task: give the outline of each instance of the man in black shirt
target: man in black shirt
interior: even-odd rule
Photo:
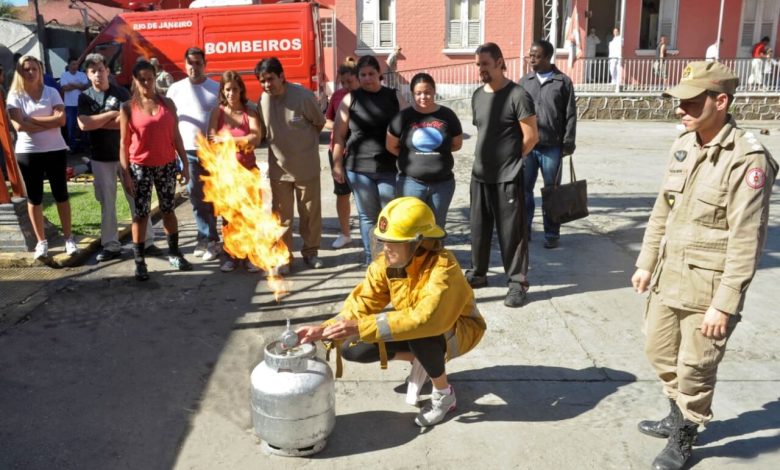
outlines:
[[[509,289],[503,304],[509,307],[521,307],[525,302],[527,294],[528,245],[521,170],[523,157],[537,144],[538,134],[533,104],[524,89],[505,77],[505,65],[501,49],[495,43],[485,43],[476,50],[476,63],[484,85],[476,90],[472,98],[473,122],[478,131],[470,191],[471,200],[472,268],[465,273],[468,281],[473,288],[486,286],[493,226],[498,230],[503,265],[508,278]]]
[[[524,162],[523,176],[525,203],[529,232],[535,209],[533,192],[539,171],[541,171],[545,188],[561,182],[560,165],[564,156],[574,153],[577,116],[575,94],[571,80],[550,62],[554,53],[554,47],[549,41],[539,40],[532,44],[529,54],[530,61],[533,71],[521,78],[520,84],[532,98],[536,112],[539,135],[539,141]],[[543,214],[545,248],[555,248],[559,245],[560,231],[560,224],[552,222],[547,215]]]
[[[119,111],[121,103],[130,99],[129,93],[123,88],[110,84],[108,70],[105,63],[105,59],[100,53],[92,53],[85,58],[84,64],[91,86],[79,95],[78,108],[78,125],[82,131],[88,131],[92,153],[91,160],[95,196],[101,205],[101,240],[102,250],[97,256],[97,261],[107,261],[120,256],[121,245],[118,239],[116,207],[117,175],[120,170],[119,163]],[[154,235],[153,224],[149,223],[147,227],[146,242],[147,246],[145,250],[147,254],[159,254],[160,250],[153,245]],[[125,193],[132,213],[134,210],[134,200]]]

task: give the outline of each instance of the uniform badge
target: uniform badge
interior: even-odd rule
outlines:
[[[681,162],[685,160],[687,156],[687,151],[683,150],[677,150],[674,155],[675,159],[679,162]]]
[[[388,222],[386,218],[387,217],[382,216],[379,220],[378,227],[381,233],[385,233],[387,229]]]
[[[673,207],[675,202],[676,196],[672,193],[667,193],[666,196],[667,203],[668,203],[670,207]]]
[[[751,168],[747,173],[745,179],[746,183],[750,188],[754,189],[758,189],[762,188],[765,184],[766,180],[766,176],[763,170],[759,168]]]

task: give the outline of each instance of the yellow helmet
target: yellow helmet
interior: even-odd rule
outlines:
[[[400,197],[389,202],[380,213],[377,224],[373,233],[378,240],[386,242],[406,242],[425,239],[440,239],[445,237],[446,232],[436,224],[434,215],[430,207],[421,200],[415,197]]]

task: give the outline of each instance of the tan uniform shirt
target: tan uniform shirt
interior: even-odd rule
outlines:
[[[673,145],[662,188],[655,203],[644,237],[642,248],[636,264],[638,268],[653,272],[650,287],[668,307],[703,312],[710,306],[730,314],[738,314],[743,306],[745,293],[754,275],[766,237],[770,194],[778,169],[777,163],[752,134],[736,127],[735,121],[729,116],[729,121],[711,142],[700,147],[693,132],[682,134]]]
[[[261,111],[260,115],[266,129],[269,146],[269,178],[273,180],[306,182],[319,176],[320,172],[319,149],[319,134],[325,123],[325,118],[312,92],[296,84],[288,83],[284,94],[277,96],[271,96],[267,93],[262,94],[260,102]]]

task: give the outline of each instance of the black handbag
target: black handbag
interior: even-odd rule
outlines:
[[[573,164],[573,157],[570,157],[570,182],[563,184],[556,184],[552,186],[542,188],[542,197],[543,201],[542,206],[544,213],[552,222],[562,224],[575,220],[583,218],[589,215],[587,204],[587,184],[586,180],[576,180],[575,170]],[[558,181],[561,176],[563,161],[561,161],[555,181]]]

